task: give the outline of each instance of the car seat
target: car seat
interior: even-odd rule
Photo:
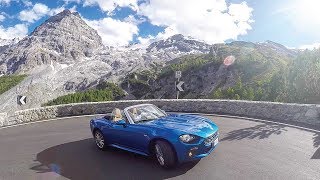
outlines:
[[[115,108],[112,112],[112,115],[113,119],[111,119],[115,122],[123,119],[122,116],[121,110],[119,108]]]

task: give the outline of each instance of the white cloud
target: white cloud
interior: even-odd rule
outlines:
[[[57,14],[63,11],[64,9],[65,11],[65,7],[58,7],[56,8],[50,9],[50,10],[47,14],[47,15],[52,16]]]
[[[138,37],[137,39],[140,43],[140,44],[144,45],[148,45],[152,42],[154,42],[152,41],[156,38],[153,36],[149,35],[146,37]]]
[[[209,43],[216,43],[223,42],[228,39],[236,39],[240,35],[245,35],[251,28],[250,23],[254,22],[251,18],[253,9],[248,6],[245,2],[238,4],[231,4],[228,6],[225,0],[204,0],[200,1],[190,0],[151,0],[148,2],[142,3],[139,7],[138,14],[146,16],[153,25],[161,26],[166,28],[166,31],[157,35],[158,38],[162,36],[165,37],[170,34],[175,33],[179,33],[196,38],[197,39],[203,40]]]
[[[25,10],[21,11],[19,14],[19,19],[22,21],[26,21],[32,23],[38,20],[47,14],[50,10],[46,5],[40,3],[36,3],[32,8],[33,9]]]
[[[312,43],[314,44],[304,45],[300,46],[299,49],[307,49],[311,50],[320,48],[320,43]]]
[[[165,28],[164,32],[162,32],[158,33],[156,37],[155,36],[156,40],[165,39],[166,39],[174,35],[179,33],[176,27],[172,26],[173,27],[169,27]]]
[[[44,4],[40,3],[36,3],[31,9],[21,11],[19,14],[19,18],[21,21],[25,21],[31,23],[32,23],[38,20],[47,15],[52,16],[64,10],[65,8],[64,6],[51,9],[49,8]]]
[[[91,6],[98,5],[100,8],[101,9],[109,14],[110,14],[118,7],[128,7],[136,11],[137,9],[138,11],[138,0],[84,0],[83,5],[84,6]]]
[[[78,4],[82,1],[80,0],[62,0],[66,3],[64,4],[74,3],[78,3]]]
[[[12,39],[17,37],[22,38],[27,35],[28,31],[28,29],[27,25],[23,24],[16,24],[15,26],[11,27],[5,28],[2,26],[0,26],[0,38],[5,39]]]
[[[22,0],[22,3],[27,7],[31,7],[33,5],[31,1],[27,0]]]
[[[133,15],[129,15],[128,17],[124,18],[125,23],[126,22],[129,22],[135,24],[140,24],[146,21],[146,19],[142,17],[137,18]]]
[[[2,14],[0,14],[0,22],[4,21],[6,17]]]
[[[5,39],[12,39],[17,37],[21,38],[27,35],[28,33],[28,24],[36,21],[40,19],[45,16],[52,16],[58,13],[59,13],[65,9],[65,7],[59,7],[51,9],[49,8],[45,5],[40,3],[36,3],[30,9],[21,11],[19,14],[19,19],[22,21],[29,22],[25,24],[16,24],[15,26],[6,28],[0,25],[0,38]],[[0,23],[2,20],[4,16],[5,19],[4,15],[8,16],[8,15],[0,13]],[[74,6],[70,9],[75,10],[76,6]]]
[[[5,5],[9,5],[10,4],[12,0],[0,0],[0,6],[1,4]]]
[[[276,10],[273,14],[277,15],[279,14],[283,17],[287,18],[288,22],[289,21],[293,28],[292,30],[300,33],[304,33],[309,34],[317,38],[320,38],[320,33],[319,35],[320,27],[320,20],[319,22],[318,18],[320,15],[319,6],[320,8],[320,1],[318,0],[303,0],[305,1],[297,0],[292,0],[290,1],[284,1],[279,9]]]
[[[77,12],[77,6],[75,5],[69,9],[71,12]]]
[[[128,22],[113,19],[109,17],[106,18],[98,20],[89,20],[85,19],[86,23],[93,28],[98,31],[98,33],[101,37],[103,42],[105,45],[116,46],[121,46],[128,45],[129,42],[133,40],[133,35],[137,35],[139,30],[136,24],[135,24]]]
[[[159,33],[155,36],[148,35],[148,36],[144,38],[145,37],[139,37],[137,38],[140,43],[140,44],[145,45],[151,44],[151,43],[159,40],[166,39],[176,34],[180,34],[179,33],[175,27],[166,27],[164,31]]]

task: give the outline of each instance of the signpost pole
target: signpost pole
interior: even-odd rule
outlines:
[[[179,99],[179,92],[181,91],[177,90],[176,93],[176,99]],[[180,78],[178,78],[175,84],[176,84],[177,87],[177,83],[179,83]]]
[[[175,83],[176,95],[176,99],[179,99],[179,95],[180,91],[184,91],[183,90],[181,86],[183,83],[184,82],[180,82],[180,77],[181,79],[182,75],[181,71],[175,71],[175,76],[176,80]]]

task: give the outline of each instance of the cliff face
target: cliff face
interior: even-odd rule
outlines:
[[[0,56],[0,73],[8,74],[19,73],[32,73],[32,70],[36,67],[43,64],[51,64],[51,62],[57,62],[63,64],[70,64],[79,61],[84,58],[93,56],[94,52],[98,49],[103,47],[101,39],[97,32],[87,25],[81,18],[78,13],[72,13],[68,10],[66,10],[50,18],[34,30],[31,34],[12,46],[6,49]]]
[[[133,45],[125,47],[107,47],[102,44],[102,40],[97,31],[88,26],[78,13],[65,10],[58,14],[51,17],[38,27],[28,36],[19,41],[5,45],[0,47],[0,74],[28,74],[27,78],[17,86],[0,95],[0,111],[12,111],[29,108],[38,107],[42,104],[59,96],[79,91],[83,91],[94,87],[101,81],[121,82],[127,74],[157,66],[161,67],[173,59],[185,55],[203,53],[209,53],[210,45],[204,43],[181,35],[175,35],[165,40],[155,42],[145,47],[137,45]],[[28,97],[28,103],[21,107],[16,105],[16,97],[19,95],[24,95]]]

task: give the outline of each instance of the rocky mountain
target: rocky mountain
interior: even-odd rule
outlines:
[[[101,49],[103,47],[101,39],[97,32],[87,25],[81,18],[78,13],[72,13],[68,10],[66,10],[50,18],[45,22],[34,30],[31,34],[20,41],[18,43],[7,49],[0,55],[0,71],[6,74],[21,73],[28,73],[38,66],[44,64],[49,64],[52,62],[64,64],[71,64],[84,58],[90,58],[94,53],[93,51]]]
[[[219,95],[219,91],[226,91],[241,81],[245,87],[252,87],[257,88],[271,82],[276,76],[290,65],[300,52],[295,50],[288,49],[283,45],[269,41],[261,43],[256,43],[237,41],[225,44],[217,44],[211,45],[195,39],[178,34],[163,40],[154,42],[147,46],[132,45],[125,47],[108,47],[103,45],[99,34],[82,20],[78,13],[66,10],[50,18],[38,27],[28,36],[19,41],[4,42],[5,46],[0,46],[0,75],[21,74],[28,75],[19,85],[0,95],[0,112],[6,111],[11,112],[22,109],[38,107],[42,104],[63,95],[94,88],[101,82],[105,81],[119,83],[128,94],[127,98],[141,99],[146,98],[175,98],[174,71],[181,70],[183,74],[181,80],[185,81],[185,91],[181,93],[181,98],[206,98]],[[18,95],[27,95],[28,103],[23,106],[17,106],[16,99]],[[223,61],[228,57],[235,58],[235,63],[229,66],[224,65]],[[246,92],[252,89],[245,89]],[[251,94],[247,92],[243,94]]]
[[[81,18],[78,13],[66,10],[56,15],[51,17],[38,27],[28,36],[24,38],[17,43],[6,47],[0,54],[0,74],[28,74],[27,78],[14,88],[0,95],[0,111],[13,111],[20,109],[37,107],[46,102],[59,96],[78,91],[83,91],[90,88],[93,88],[101,81],[121,82],[128,74],[157,66],[162,67],[166,62],[178,57],[189,54],[209,52],[210,45],[185,37],[181,35],[176,35],[166,40],[156,42],[145,48],[133,46],[127,47],[106,47],[102,44],[101,39],[97,32],[86,24]],[[25,95],[29,98],[27,105],[21,107],[16,105],[16,99],[17,95]]]
[[[19,42],[19,38],[9,39],[1,39],[0,37],[0,54],[8,48]]]
[[[9,39],[1,39],[0,37],[0,46],[10,46],[17,43],[18,41],[19,43],[19,38]]]
[[[185,91],[180,94],[180,98],[212,98],[214,93],[219,89],[225,91],[235,86],[240,82],[241,86],[256,90],[259,88],[267,87],[272,80],[279,74],[292,65],[294,59],[298,56],[298,52],[289,49],[279,44],[269,41],[261,43],[254,43],[248,42],[236,41],[225,44],[216,44],[210,47],[209,53],[192,55],[186,55],[167,62],[165,66],[159,71],[150,70],[129,75],[122,84],[122,87],[136,98],[175,98],[176,91],[175,86],[175,80],[174,71],[178,70],[182,71],[182,77],[180,80],[185,82]],[[229,57],[235,58],[235,62],[231,65],[227,66],[222,62]],[[232,88],[230,94],[234,93]]]
[[[154,56],[165,61],[168,61],[178,57],[182,55],[208,53],[210,50],[211,45],[205,43],[200,41],[198,41],[189,37],[186,37],[181,34],[177,34],[172,36],[167,39],[162,40],[151,43],[146,49],[146,53],[151,56]]]

